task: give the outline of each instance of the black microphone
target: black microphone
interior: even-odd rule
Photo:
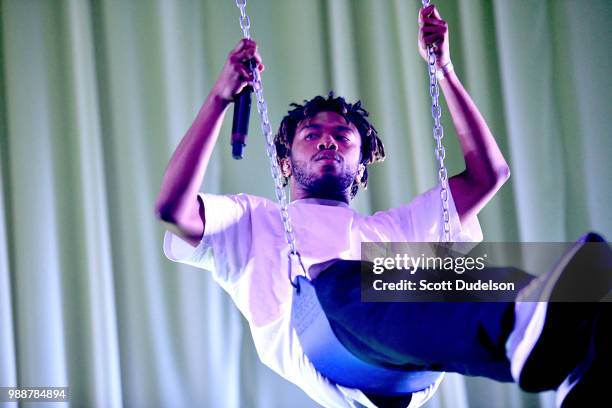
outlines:
[[[243,149],[246,144],[249,123],[251,104],[251,95],[254,89],[250,86],[245,86],[241,92],[234,97],[234,109],[232,129],[231,139],[232,151],[232,157],[235,159],[243,159]]]

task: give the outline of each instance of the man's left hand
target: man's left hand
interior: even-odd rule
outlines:
[[[451,61],[450,57],[448,27],[447,22],[442,19],[438,11],[433,4],[419,10],[419,17],[418,22],[419,26],[418,45],[420,55],[428,62],[428,53],[427,46],[432,45],[437,59],[437,68],[442,67],[446,65]]]

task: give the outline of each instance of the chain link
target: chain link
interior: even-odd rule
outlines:
[[[307,276],[305,268],[297,248],[296,240],[288,210],[288,203],[283,185],[281,171],[277,160],[277,156],[272,134],[272,128],[269,119],[267,105],[264,98],[264,90],[259,71],[256,66],[251,65],[251,69],[253,76],[253,87],[257,102],[257,109],[259,114],[261,127],[266,143],[266,151],[275,185],[275,195],[280,207],[280,215],[284,230],[286,239],[290,250],[288,254],[289,262],[289,280],[294,287],[298,288],[297,284],[292,275],[292,256],[296,257],[299,264],[305,277]],[[244,38],[250,38],[250,21],[249,17],[246,13],[246,6],[247,0],[236,0],[236,5],[240,10],[240,26],[243,32]]]
[[[250,27],[250,19],[246,13],[246,0],[236,0],[236,5],[240,11],[240,17],[239,21],[241,29],[242,29],[244,38],[250,39],[250,35],[249,31]]]
[[[439,87],[436,75],[436,56],[432,46],[427,46],[428,56],[428,70],[430,82],[429,90],[432,102],[431,111],[434,122],[433,131],[433,136],[436,141],[436,146],[434,150],[436,159],[438,162],[438,179],[440,187],[440,196],[442,207],[442,211],[441,216],[443,237],[445,242],[450,242],[451,235],[450,220],[448,197],[448,180],[447,171],[444,163],[445,155],[445,150],[442,144],[442,140],[444,135],[441,123],[441,107],[439,103]],[[430,0],[422,0],[423,7],[427,7],[430,3]]]

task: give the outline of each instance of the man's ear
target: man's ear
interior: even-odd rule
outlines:
[[[281,173],[283,176],[287,178],[291,176],[291,166],[290,162],[288,158],[282,158],[280,161]]]

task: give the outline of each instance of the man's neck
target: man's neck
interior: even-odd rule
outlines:
[[[296,188],[294,184],[291,187],[291,195],[292,201],[309,198],[340,201],[349,204],[350,202],[350,195],[349,191],[336,191],[332,192],[328,191],[314,191],[308,190],[301,188]]]

